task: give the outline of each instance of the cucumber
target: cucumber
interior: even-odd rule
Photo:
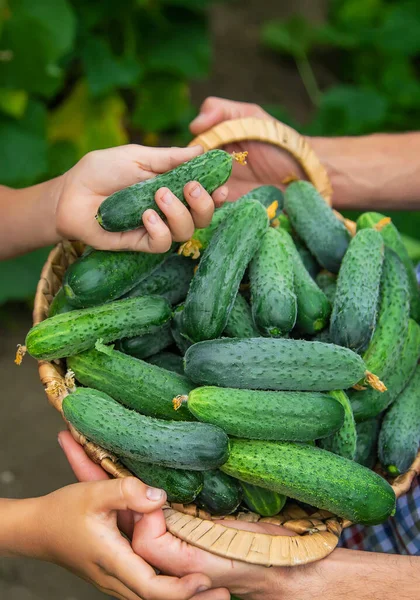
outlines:
[[[330,343],[331,345],[332,341],[330,335],[329,328],[323,330],[318,332],[313,336],[311,338],[312,341],[316,341],[326,343]]]
[[[242,499],[242,488],[238,481],[219,470],[212,470],[203,472],[204,485],[197,499],[196,503],[213,515],[227,515],[233,513],[238,507]]]
[[[265,208],[273,208],[273,203],[277,202],[277,206],[275,212],[273,209],[273,215],[269,217],[271,221],[279,217],[282,212],[284,205],[284,195],[282,191],[275,186],[269,185],[262,185],[264,186],[259,186],[251,190],[243,196],[242,196],[240,200],[245,200],[250,199],[259,201]]]
[[[366,229],[358,232],[351,242],[345,255],[339,272],[335,297],[331,318],[330,335],[333,343],[350,348],[357,352],[363,352],[367,348],[375,329],[382,267],[384,256],[384,245],[380,233],[371,229]]]
[[[416,322],[410,319],[406,337],[403,341],[403,346],[393,365],[388,370],[385,381],[387,389],[384,393],[371,389],[360,391],[350,390],[349,395],[355,419],[359,422],[375,417],[385,410],[397,397],[405,387],[410,379],[416,367],[420,354],[420,328]]]
[[[344,422],[340,429],[330,436],[323,439],[319,440],[319,446],[324,449],[339,455],[350,460],[354,460],[356,449],[357,437],[356,426],[351,405],[348,397],[344,391],[340,390],[330,391],[329,395],[340,403],[344,410]]]
[[[241,482],[243,490],[243,498],[246,505],[250,510],[264,517],[268,517],[276,515],[281,511],[285,504],[287,497],[282,494],[258,486],[243,482]]]
[[[329,316],[331,311],[331,306],[325,295],[316,284],[306,269],[290,235],[284,230],[280,229],[276,231],[278,236],[280,236],[290,256],[292,264],[294,276],[294,285],[297,301],[297,316],[296,325],[298,330],[303,333],[309,334],[313,334],[322,329],[327,325]]]
[[[285,213],[281,212],[272,222],[271,220],[271,226],[277,229],[279,228],[283,229],[289,233],[290,234],[294,233],[293,232],[292,227],[289,219]]]
[[[53,299],[48,312],[48,317],[52,317],[58,314],[61,314],[72,311],[75,308],[69,304],[65,295],[63,287],[61,287],[56,294]]]
[[[188,394],[188,409],[200,421],[218,425],[229,435],[251,439],[301,441],[309,441],[328,436],[337,431],[344,425],[344,410],[340,403],[324,394],[316,392],[261,391],[212,387],[198,387]]]
[[[174,502],[184,504],[188,504],[194,501],[203,488],[203,474],[199,471],[190,471],[161,466],[142,462],[136,459],[123,458],[121,462],[135,475],[145,483],[145,484],[165,490],[169,502]]]
[[[165,298],[149,296],[122,300],[88,309],[75,310],[49,318],[32,327],[26,338],[26,346],[29,354],[38,360],[51,360],[71,356],[93,347],[99,338],[105,343],[110,342],[122,337],[140,335],[145,334],[156,326],[167,322],[171,317],[171,309]]]
[[[285,193],[285,208],[293,227],[320,264],[326,269],[334,273],[338,272],[342,260],[350,241],[350,235],[344,224],[338,218],[313,185],[305,181],[295,181],[288,186]]]
[[[323,391],[349,388],[366,375],[366,367],[362,358],[349,349],[325,343],[291,339],[259,338],[241,339],[227,338],[202,342],[193,345],[187,350],[184,360],[185,374],[193,381],[202,385],[214,385],[222,387],[274,390]]]
[[[356,452],[354,460],[360,464],[370,469],[373,469],[376,463],[377,453],[377,444],[380,424],[377,418],[373,418],[357,424],[356,426],[357,434],[357,439]]]
[[[164,351],[149,357],[147,360],[148,363],[179,374],[179,375],[183,375],[184,373],[183,361],[182,357],[172,352]]]
[[[316,276],[315,280],[319,288],[322,290],[329,301],[332,305],[334,302],[337,284],[337,276],[324,270],[322,271]]]
[[[228,337],[245,338],[258,337],[260,334],[254,323],[250,306],[244,297],[239,292],[236,297],[229,316],[227,324],[224,331],[224,335]]]
[[[409,297],[408,280],[405,268],[395,253],[386,246],[381,281],[380,300],[376,328],[369,345],[363,356],[369,371],[373,372],[381,378],[386,376],[390,368],[394,365],[400,354],[402,346],[407,334],[409,318]]]
[[[93,442],[123,458],[131,458],[144,462],[178,469],[197,470],[207,470],[219,467],[228,459],[228,438],[220,428],[203,423],[166,421],[145,416],[126,408],[104,393],[90,388],[79,388],[64,398],[62,407],[65,418],[81,433]]]
[[[339,516],[360,524],[371,525],[381,523],[395,512],[395,493],[385,479],[355,462],[313,446],[289,442],[274,442],[234,439],[230,440],[230,452],[228,460],[221,468],[224,472],[245,482],[264,487],[324,510],[328,510]]]
[[[183,322],[184,308],[184,304],[180,304],[174,311],[171,326],[171,330],[172,336],[178,348],[183,356],[192,343],[185,335]]]
[[[418,452],[420,441],[420,366],[417,365],[415,372],[405,388],[400,394],[383,419],[378,440],[378,450],[380,462],[392,476],[407,472],[413,462]]]
[[[297,302],[294,287],[294,277],[292,260],[282,238],[275,229],[270,228],[265,234],[250,264],[249,274],[251,289],[251,303],[253,319],[260,331],[265,335],[276,337],[280,337],[289,332],[295,325],[297,314]]]
[[[155,193],[162,187],[167,187],[187,206],[184,196],[184,186],[191,181],[197,181],[210,194],[226,182],[232,171],[233,156],[222,150],[211,150],[165,173],[130,186],[116,192],[104,200],[100,206],[96,219],[103,229],[115,232],[136,229],[141,225],[144,212],[149,209],[153,209],[162,217],[164,216],[155,202]]]
[[[232,210],[229,218],[222,222],[203,255],[191,284],[185,303],[183,318],[183,326],[188,337],[194,341],[216,338],[222,333],[226,325],[242,279],[246,268],[258,247],[263,236],[268,227],[268,218],[265,210],[259,202],[251,200],[247,200],[237,204]]]
[[[171,305],[177,305],[185,299],[194,273],[194,262],[189,258],[175,254],[171,254],[146,278],[141,281],[124,296],[127,297],[154,295],[164,296]]]
[[[171,332],[170,322],[166,322],[165,324],[157,327],[152,331],[141,336],[137,336],[123,339],[118,342],[117,348],[122,352],[140,359],[145,359],[163,350],[174,343],[174,342]]]
[[[417,321],[420,321],[420,299],[419,288],[413,264],[410,258],[405,245],[398,230],[389,218],[379,213],[373,212],[369,212],[361,215],[357,221],[357,229],[360,230],[367,228],[377,229],[381,234],[386,246],[393,250],[399,257],[406,269],[408,278],[410,294],[410,310],[411,317]]]
[[[94,306],[117,299],[133,288],[136,284],[150,275],[170,253],[156,254],[136,252],[116,252],[97,250],[92,250],[81,257],[69,267],[64,277],[63,286],[67,300],[73,307],[82,308]]]
[[[182,420],[194,420],[193,415],[184,407],[179,411],[173,411],[172,399],[176,395],[187,394],[194,388],[185,376],[177,374],[109,348],[106,354],[93,349],[67,359],[67,365],[75,374],[77,380],[82,384],[88,387],[93,387],[109,395],[126,406],[146,415],[165,419]]]
[[[301,260],[309,274],[314,279],[320,271],[320,266],[319,264],[309,250],[303,243],[300,239],[295,236],[294,241],[295,246],[300,256]],[[286,228],[287,231],[292,234],[291,225],[289,229]]]

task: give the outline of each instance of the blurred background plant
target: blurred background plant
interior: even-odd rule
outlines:
[[[0,0],[0,184],[22,187],[62,173],[88,151],[134,141],[146,144],[184,144],[189,140],[188,123],[198,109],[191,100],[190,85],[211,75],[213,40],[209,33],[209,13],[216,8],[217,0],[119,0]],[[418,78],[420,50],[420,13],[417,0],[328,0],[324,22],[315,22],[302,10],[285,20],[270,20],[260,30],[260,44],[251,49],[279,68],[298,71],[301,79],[302,93],[309,99],[304,118],[288,114],[294,103],[282,105],[281,82],[270,82],[279,88],[275,103],[264,106],[274,115],[309,135],[355,135],[381,131],[402,131],[420,128],[420,84]],[[31,298],[47,249],[27,256],[0,264],[0,304],[8,299]],[[420,219],[398,213],[394,220],[407,233],[416,238]],[[246,6],[247,0],[224,0],[225,5]],[[254,101],[238,88],[234,99]],[[418,244],[411,242],[412,253],[420,259]],[[216,82],[210,94],[223,95]],[[264,98],[264,89],[260,89],[258,98]],[[229,29],[220,29],[229,37]]]

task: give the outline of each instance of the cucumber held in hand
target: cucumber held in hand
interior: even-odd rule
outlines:
[[[95,306],[119,298],[131,289],[140,281],[148,277],[165,259],[171,253],[157,254],[127,251],[117,252],[94,250],[90,250],[69,267],[64,277],[63,286],[68,303],[78,308]]]
[[[374,375],[366,371],[366,366],[362,358],[351,350],[336,345],[302,340],[270,338],[256,338],[244,339],[226,338],[201,342],[191,346],[186,352],[184,362],[186,376],[201,385],[213,385],[222,387],[273,390],[324,391],[349,388],[365,377],[370,385],[384,388]]]
[[[241,482],[243,490],[243,500],[247,507],[252,511],[263,517],[268,517],[276,515],[280,512],[286,503],[287,497],[274,491],[254,485],[249,483]]]
[[[211,387],[213,386],[196,388],[180,401],[188,401],[188,408],[200,421],[218,425],[229,435],[251,439],[301,441],[309,441],[329,436],[343,426],[344,410],[340,403],[327,395],[315,392],[263,391]]]
[[[67,365],[75,374],[77,380],[83,385],[100,390],[126,406],[148,416],[174,420],[194,420],[193,416],[185,406],[175,413],[172,403],[174,395],[188,394],[194,387],[186,377],[140,360],[109,348],[106,353],[93,349],[67,359]]]
[[[285,208],[294,228],[321,265],[328,270],[334,273],[338,272],[343,257],[350,241],[350,235],[342,221],[338,218],[313,185],[305,181],[295,181],[288,186],[285,193]]]
[[[382,267],[384,256],[384,244],[380,233],[372,229],[366,229],[358,232],[351,241],[340,268],[331,319],[330,334],[333,343],[350,348],[357,352],[365,351],[374,333],[376,322]]]
[[[191,181],[198,181],[206,191],[210,194],[226,182],[232,172],[232,164],[234,157],[222,150],[212,150],[182,164],[168,172],[125,188],[116,192],[104,200],[98,210],[97,219],[102,228],[108,231],[118,232],[132,230],[141,226],[143,213],[149,209],[154,209],[160,216],[164,216],[155,202],[155,193],[162,187],[167,187],[186,205],[183,190],[185,185]]]
[[[179,469],[194,470],[206,470],[218,468],[228,459],[228,436],[219,428],[205,423],[165,421],[145,416],[124,407],[106,394],[90,388],[79,388],[63,399],[63,412],[66,419],[81,433],[95,443],[119,456],[133,459],[152,464]]]
[[[268,228],[268,219],[266,211],[259,202],[252,200],[246,200],[236,205],[231,211],[228,219],[224,220],[217,230],[201,259],[197,270],[192,280],[185,303],[183,315],[183,326],[185,333],[191,341],[198,341],[216,338],[221,335],[228,321],[229,315],[237,294],[239,286],[246,268],[256,251],[264,234]]]
[[[250,264],[249,271],[251,290],[251,305],[254,322],[263,334],[274,337],[280,337],[292,330],[295,324],[297,315],[297,303],[294,286],[294,276],[292,260],[289,251],[282,238],[275,229],[269,228],[266,232]]]
[[[231,439],[229,459],[221,468],[224,472],[245,482],[264,487],[319,508],[327,510],[356,523],[371,525],[382,523],[395,512],[395,493],[387,481],[375,473],[356,463],[311,445],[288,442],[270,442],[251,440]]]
[[[205,509],[212,515],[227,515],[233,513],[239,505],[242,499],[242,489],[240,483],[235,479],[218,470],[212,470],[203,472],[203,487],[196,500],[197,504]]]
[[[124,337],[145,334],[156,326],[164,324],[171,318],[171,308],[164,298],[150,296],[121,300],[87,309],[79,309],[49,318],[35,325],[29,332],[26,339],[26,346],[29,354],[38,360],[51,360],[74,355],[94,347],[99,338],[105,343]]]

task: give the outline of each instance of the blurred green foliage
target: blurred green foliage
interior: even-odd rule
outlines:
[[[187,124],[194,114],[189,91],[190,81],[208,76],[211,53],[206,9],[217,0],[31,0],[0,0],[0,184],[23,187],[62,173],[88,151],[123,144],[134,138],[148,144],[157,143],[161,134],[169,135],[174,143],[182,144],[188,140]],[[32,294],[47,252],[42,251],[0,264],[0,300],[26,298]]]
[[[329,0],[327,21],[323,24],[314,24],[301,15],[296,15],[283,22],[270,21],[262,29],[262,43],[272,50],[295,61],[308,95],[314,106],[313,115],[308,123],[293,123],[280,106],[282,118],[308,135],[332,136],[369,134],[375,132],[390,132],[420,130],[420,85],[419,70],[420,48],[420,9],[418,0]],[[411,214],[399,212],[392,215],[394,222],[406,234],[420,238],[420,214]],[[322,63],[323,71],[328,73],[328,80],[335,82],[324,89],[320,89],[313,67]],[[353,218],[357,213],[349,213]]]

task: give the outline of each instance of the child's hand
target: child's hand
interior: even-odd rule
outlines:
[[[221,187],[210,196],[197,182],[189,182],[183,190],[189,209],[166,188],[162,188],[156,193],[155,200],[166,218],[166,224],[152,208],[145,212],[143,218],[143,226],[136,230],[122,233],[111,233],[102,229],[95,218],[99,206],[104,199],[116,191],[133,184],[153,177],[172,169],[178,165],[202,153],[202,148],[198,146],[187,148],[150,148],[133,144],[89,153],[59,179],[59,190],[55,212],[57,234],[63,238],[73,240],[80,240],[97,249],[116,250],[129,250],[158,253],[167,251],[173,241],[183,242],[191,237],[195,228],[205,227],[210,223],[215,207],[223,203],[227,196],[227,186]]]

